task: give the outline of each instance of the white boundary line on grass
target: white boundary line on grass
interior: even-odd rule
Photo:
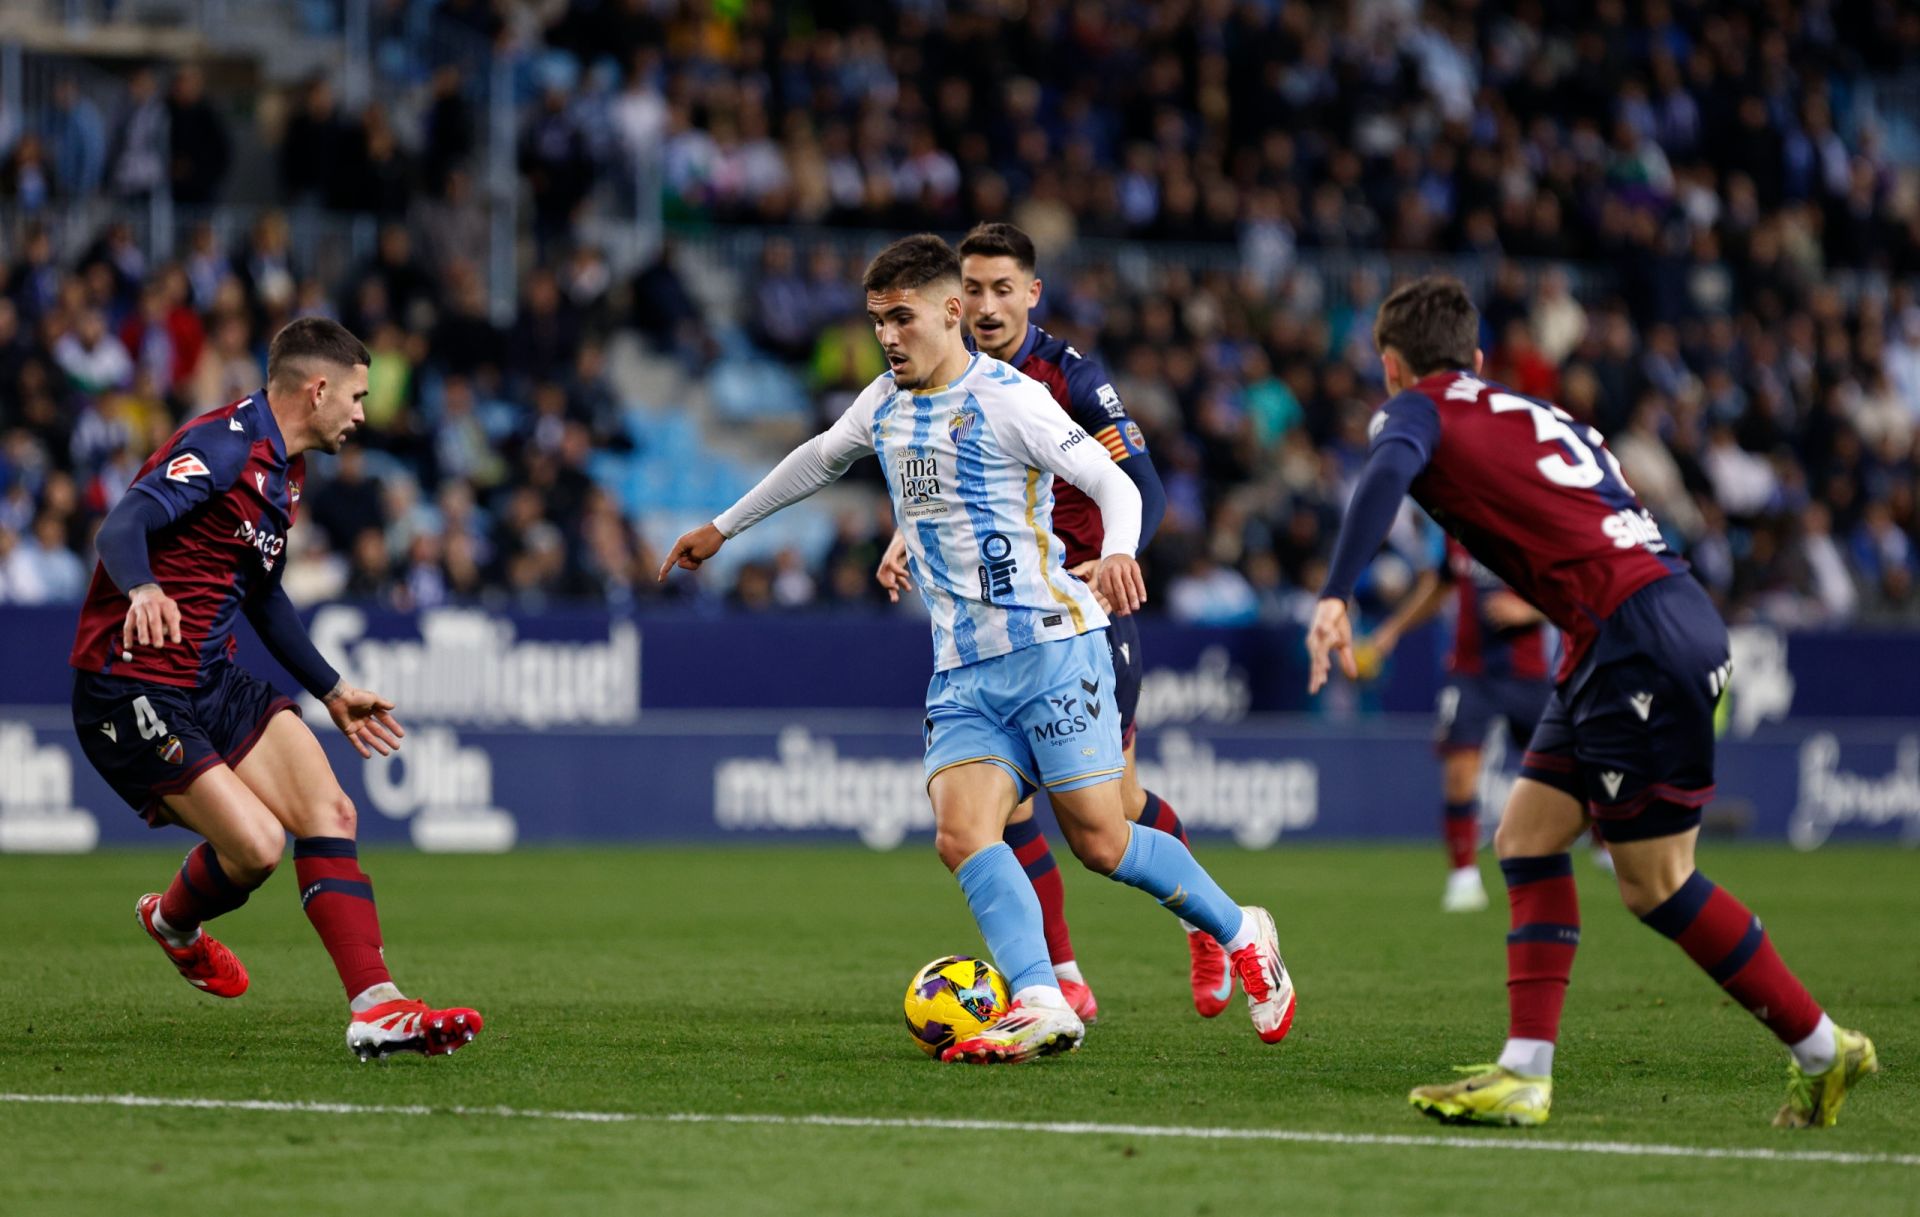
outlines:
[[[193,1109],[364,1116],[452,1116],[590,1123],[670,1123],[1019,1133],[1076,1136],[1112,1136],[1353,1146],[1506,1150],[1623,1156],[1920,1167],[1920,1154],[1867,1153],[1839,1151],[1687,1146],[1671,1144],[1537,1139],[1528,1133],[1457,1135],[1366,1134],[1280,1129],[930,1118],[730,1113],[641,1113],[520,1109],[509,1107],[383,1105],[306,1101],[243,1100],[135,1095],[0,1093],[0,1103]]]

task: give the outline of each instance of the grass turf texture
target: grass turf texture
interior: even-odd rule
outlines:
[[[942,953],[982,951],[959,894],[924,845],[885,856],[854,849],[609,850],[450,858],[370,850],[395,977],[412,994],[483,1009],[486,1033],[454,1058],[361,1065],[343,1047],[344,1002],[284,874],[216,928],[253,972],[247,996],[221,1003],[182,984],[133,924],[134,897],[165,882],[177,854],[121,851],[80,858],[0,857],[0,919],[12,948],[0,1009],[0,1090],[645,1112],[740,1112],[1092,1122],[1426,1135],[1452,1132],[1410,1110],[1405,1090],[1497,1053],[1504,1024],[1503,912],[1442,916],[1438,850],[1293,847],[1260,854],[1202,845],[1199,853],[1231,892],[1272,908],[1303,999],[1299,1020],[1284,1046],[1259,1045],[1239,999],[1211,1023],[1192,1013],[1178,926],[1144,896],[1075,870],[1067,876],[1076,944],[1103,1013],[1079,1054],[1014,1069],[941,1066],[924,1059],[901,1024],[900,994],[916,966]],[[481,1214],[574,1211],[701,1213],[868,1212],[989,1205],[1046,1212],[1379,1214],[1450,1209],[1717,1214],[1920,1211],[1920,1167],[1496,1152],[1432,1146],[1340,1146],[891,1129],[535,1122],[475,1116],[411,1117],[0,1105],[0,1213],[204,1214],[211,1196],[256,1212]],[[1876,1037],[1884,1071],[1849,1102],[1839,1129],[1796,1135],[1765,1126],[1784,1094],[1785,1052],[1671,946],[1623,912],[1608,876],[1577,862],[1586,922],[1561,1044],[1553,1120],[1541,1131],[1459,1130],[1467,1136],[1883,1153],[1920,1149],[1920,950],[1913,935],[1920,862],[1910,851],[1833,848],[1812,854],[1709,848],[1705,869],[1761,913],[1784,956],[1842,1021]]]

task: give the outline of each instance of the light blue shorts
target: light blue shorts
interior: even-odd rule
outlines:
[[[925,768],[928,783],[943,769],[981,760],[999,765],[1013,777],[1022,801],[1040,788],[1065,792],[1117,779],[1124,769],[1119,710],[1115,702],[1113,662],[1103,629],[1068,638],[1042,643],[984,661],[935,673],[928,687]]]

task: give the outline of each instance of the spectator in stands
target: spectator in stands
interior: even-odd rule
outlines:
[[[108,156],[108,181],[115,195],[128,202],[143,202],[167,188],[169,181],[169,114],[160,95],[158,76],[152,68],[140,67],[129,76],[125,105],[117,120]]]
[[[265,382],[261,366],[250,345],[250,324],[245,316],[236,312],[229,312],[214,321],[211,340],[203,352],[187,385],[186,397],[192,414],[199,414],[222,407],[257,390]]]
[[[105,123],[97,106],[81,92],[73,77],[62,77],[54,83],[51,110],[44,123],[43,134],[52,151],[54,178],[65,197],[78,200],[91,199],[99,192],[104,175],[107,153],[107,135]]]
[[[58,189],[52,165],[47,155],[44,143],[38,133],[28,132],[19,137],[0,163],[0,196],[27,214],[39,213],[50,206]]]
[[[283,201],[290,206],[333,206],[335,199],[333,193],[348,163],[349,127],[340,114],[330,73],[319,72],[309,79],[281,137],[278,152],[278,172]]]
[[[533,202],[533,229],[543,251],[566,237],[593,183],[593,166],[583,132],[570,109],[565,89],[550,84],[542,93],[538,111],[529,120],[519,144],[518,166],[527,182]]]
[[[218,200],[231,164],[232,149],[226,123],[205,95],[204,77],[198,66],[184,64],[174,76],[167,100],[170,163],[168,178],[174,202],[188,206],[205,206]]]
[[[129,386],[133,378],[134,364],[126,348],[117,337],[108,331],[105,316],[97,309],[89,309],[81,315],[76,326],[57,341],[54,348],[55,359],[73,387],[82,393],[93,395]]]
[[[423,141],[421,164],[422,184],[429,195],[445,195],[449,176],[455,172],[466,170],[476,146],[475,117],[466,93],[466,84],[458,64],[442,64],[434,73],[429,107],[422,123]]]

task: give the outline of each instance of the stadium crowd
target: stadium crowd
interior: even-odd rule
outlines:
[[[1377,252],[1466,260],[1482,270],[1489,376],[1560,404],[1606,431],[1633,484],[1730,615],[1805,624],[1915,614],[1920,343],[1920,178],[1890,161],[1862,83],[1920,53],[1920,14],[1895,6],[1789,0],[1739,7],[1675,0],[1546,4],[1027,3],[1009,26],[997,4],[818,4],[803,35],[775,24],[786,8],[588,0],[530,5],[444,0],[427,15],[523,53],[531,65],[517,159],[540,252],[509,329],[488,317],[473,180],[477,120],[457,66],[434,69],[427,102],[402,123],[379,102],[348,115],[325,79],[288,98],[275,134],[284,203],[383,216],[377,254],[336,283],[297,263],[282,219],[270,214],[231,250],[200,229],[177,260],[151,265],[128,227],[110,224],[80,256],[62,261],[34,215],[98,193],[135,201],[170,177],[175,195],[218,202],[230,144],[195,72],[138,75],[111,122],[69,95],[0,129],[0,202],[12,210],[0,312],[0,601],[76,600],[87,573],[90,529],[172,425],[257,386],[266,338],[294,314],[336,314],[375,352],[365,446],[314,492],[289,576],[297,596],[364,596],[402,605],[579,597],[623,604],[654,595],[642,529],[588,473],[591,453],[632,443],[606,369],[606,337],[624,326],[695,369],[711,368],[734,326],[805,379],[824,417],[880,368],[862,323],[855,261],[821,229],[955,231],[984,218],[1018,222],[1042,247],[1043,325],[1106,358],[1166,481],[1171,505],[1149,562],[1156,610],[1207,623],[1289,619],[1312,596],[1379,389],[1370,313],[1388,284],[1353,258]],[[653,181],[672,227],[777,226],[760,264],[739,267],[743,316],[707,316],[666,248],[629,280],[569,237],[586,211],[630,207],[635,184]],[[885,538],[874,512],[848,512],[827,552],[746,565],[727,597],[743,607],[877,600],[871,573]],[[1144,275],[1075,257],[1071,273],[1048,275],[1048,261],[1086,238],[1128,238],[1168,249]],[[1179,257],[1184,242],[1232,247],[1232,272]],[[417,5],[381,5],[390,38]]]

